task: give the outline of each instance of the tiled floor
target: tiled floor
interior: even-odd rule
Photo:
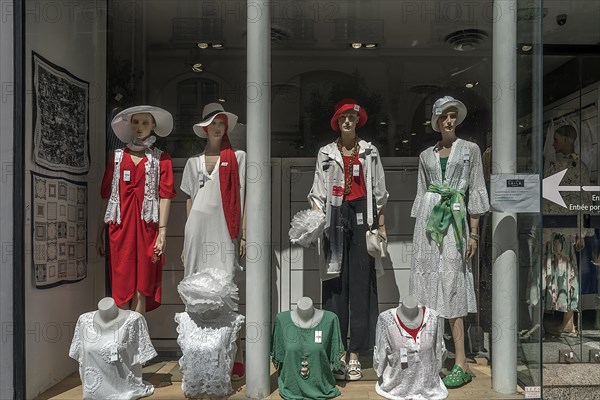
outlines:
[[[176,361],[161,361],[144,367],[144,379],[156,386],[155,393],[149,398],[158,400],[162,399],[167,400],[184,399],[181,387],[181,376]],[[456,400],[505,399],[524,399],[523,394],[511,395],[502,395],[491,391],[491,372],[489,366],[470,364],[471,369],[476,376],[471,383],[462,388],[450,391],[449,399]],[[46,392],[39,396],[36,400],[54,399],[59,400],[73,400],[82,398],[81,384],[78,374],[74,373]],[[342,393],[341,399],[354,399],[358,400],[383,399],[375,393],[375,382],[371,380],[364,380],[357,382],[351,382],[343,383],[339,386]],[[246,399],[245,392],[245,382],[243,381],[234,385],[235,392],[229,399]],[[275,371],[271,371],[271,395],[268,399],[281,399],[277,391],[277,379]],[[372,371],[365,370],[365,377],[371,376]]]

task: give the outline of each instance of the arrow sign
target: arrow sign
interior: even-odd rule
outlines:
[[[562,171],[543,179],[543,191],[542,196],[546,199],[567,209],[567,207],[560,192],[564,191],[579,192],[579,191],[596,192],[600,191],[600,186],[559,186],[568,169],[561,170]]]

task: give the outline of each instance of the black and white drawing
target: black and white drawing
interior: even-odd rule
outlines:
[[[55,171],[62,171],[72,174],[85,174],[89,169],[90,160],[89,151],[89,83],[76,77],[64,69],[53,64],[33,51],[33,118],[34,140],[33,158],[36,164],[44,168]]]
[[[51,177],[31,172],[32,201],[36,204],[31,210],[32,222],[32,246],[33,252],[32,263],[34,271],[35,282],[36,288],[46,288],[82,280],[87,274],[87,183],[71,181],[63,178]]]

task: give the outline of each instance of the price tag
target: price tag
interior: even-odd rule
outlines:
[[[123,180],[126,182],[130,182],[131,180],[131,171],[129,170],[125,170],[123,174]]]
[[[225,167],[228,166],[228,162],[225,161],[221,163],[221,166]]]
[[[420,351],[416,350],[415,349],[414,358],[415,363],[419,363],[420,361],[420,357],[419,352]]]
[[[400,354],[401,368],[404,369],[408,368],[408,354],[406,349],[404,348],[403,347],[400,351]]]
[[[354,177],[358,177],[360,173],[360,166],[358,165],[353,165],[353,175]]]
[[[315,331],[315,343],[322,343],[322,331]]]
[[[460,203],[454,203],[453,206],[453,211],[459,211],[461,210],[461,206]]]
[[[363,213],[357,213],[357,225],[363,225]]]
[[[111,362],[115,362],[119,361],[119,359],[118,348],[116,344],[112,344],[110,348],[110,360]]]

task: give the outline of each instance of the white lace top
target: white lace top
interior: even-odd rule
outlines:
[[[178,342],[183,354],[179,361],[180,369],[183,375],[182,388],[185,395],[192,398],[206,396],[223,397],[229,395],[233,390],[230,376],[237,348],[235,341],[244,320],[243,316],[233,312],[223,313],[215,319],[202,319],[196,314],[191,314],[185,312],[175,314],[175,320],[177,324]]]
[[[124,323],[117,329],[112,329],[103,332],[93,321],[96,311],[81,314],[77,322],[69,352],[69,356],[79,362],[79,371],[83,387],[83,398],[88,399],[117,399],[121,400],[136,399],[150,395],[155,391],[153,386],[142,382],[142,365],[157,355],[149,336],[146,322],[143,316],[137,312],[131,311]]]
[[[401,327],[397,317],[397,309],[393,308],[382,312],[378,318],[373,360],[373,367],[379,378],[376,387],[376,392],[381,396],[392,400],[443,399],[448,397],[448,392],[439,375],[441,369],[445,347],[443,341],[443,321],[436,312],[428,308],[425,309],[423,323],[415,339]],[[406,355],[406,363],[401,359]]]

